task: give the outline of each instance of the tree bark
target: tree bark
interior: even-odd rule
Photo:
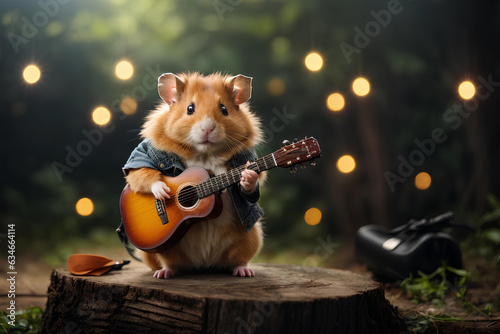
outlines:
[[[342,270],[271,264],[252,264],[257,277],[251,278],[233,277],[227,273],[180,274],[172,279],[164,280],[152,278],[152,272],[145,268],[125,268],[120,271],[113,271],[100,277],[71,275],[66,269],[55,269],[52,274],[47,305],[40,333],[58,333],[62,332],[83,333],[245,333],[396,333],[405,330],[405,325],[396,311],[385,298],[383,288],[380,284],[356,274]]]

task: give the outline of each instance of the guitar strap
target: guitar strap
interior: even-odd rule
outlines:
[[[143,261],[136,256],[135,253],[136,248],[131,244],[127,236],[124,226],[123,221],[121,221],[119,226],[116,230],[121,241],[127,251],[132,258],[138,261],[143,262]]]

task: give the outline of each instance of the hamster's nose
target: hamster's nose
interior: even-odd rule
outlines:
[[[206,127],[204,127],[200,130],[203,132],[207,135],[209,134],[215,129],[216,125],[214,123],[213,125]]]

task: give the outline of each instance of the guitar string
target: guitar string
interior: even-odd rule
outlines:
[[[198,199],[198,192],[202,192],[202,195],[207,192],[212,193],[216,191],[215,189],[219,188],[224,186],[224,178],[226,178],[230,184],[237,183],[240,177],[241,173],[244,169],[248,169],[257,170],[262,168],[258,165],[260,162],[264,163],[269,164],[273,163],[273,167],[277,166],[273,162],[272,155],[269,155],[257,160],[250,165],[243,165],[231,170],[226,173],[213,177],[202,182],[195,186],[188,191],[178,195],[177,198],[180,200],[191,200]]]
[[[266,169],[268,162],[274,167],[279,166],[275,163],[275,159],[279,159],[290,152],[280,150],[274,153],[274,159],[272,153],[255,161],[250,165],[243,165],[231,170],[226,173],[213,177],[198,184],[188,191],[181,194],[176,194],[172,196],[177,198],[181,201],[185,201],[199,199],[199,192],[202,192],[201,196],[205,197],[217,191],[220,187],[226,188],[223,180],[224,176],[230,184],[237,183],[241,172],[245,169],[257,170],[262,169],[259,163],[263,163],[266,167],[263,167]],[[228,179],[231,178],[231,181]],[[204,194],[208,192],[208,194]]]
[[[273,168],[277,166],[274,161],[272,154],[270,154],[257,160],[250,165],[243,165],[236,168],[225,173],[209,179],[202,182],[188,191],[174,196],[178,198],[178,200],[183,201],[198,199],[200,190],[203,198],[213,193],[219,189],[227,187],[224,184],[223,178],[226,178],[230,184],[237,183],[239,176],[244,169],[248,169],[257,170],[261,169],[258,163],[263,163],[267,166],[267,162],[274,164]],[[285,151],[279,151],[275,153],[275,157],[280,158],[286,154],[290,154]],[[229,177],[231,177],[231,182],[229,182]]]
[[[272,155],[268,155],[255,161],[250,165],[243,165],[231,170],[226,173],[216,176],[204,181],[197,185],[198,189],[204,192],[208,191],[213,192],[214,187],[218,188],[223,187],[225,182],[229,182],[230,184],[237,183],[240,177],[241,172],[245,169],[257,170],[266,170],[271,168],[265,166],[271,165],[273,167],[277,167],[273,160]],[[224,181],[224,178],[228,180],[229,181]],[[264,166],[261,165],[264,164]]]
[[[246,169],[257,170],[261,168],[258,165],[259,161],[269,163],[273,162],[275,168],[274,162],[271,155],[268,155],[256,161],[250,165],[243,165],[238,167],[231,170],[226,173],[215,176],[200,183],[188,191],[176,196],[180,200],[192,200],[198,198],[198,189],[203,193],[207,192],[214,193],[213,188],[218,188],[224,186],[223,178],[226,178],[230,184],[237,183],[243,170]]]
[[[213,177],[198,184],[188,191],[181,194],[175,194],[171,197],[176,197],[180,201],[189,201],[199,199],[199,194],[198,190],[200,190],[203,196],[207,192],[209,193],[202,197],[205,197],[217,191],[216,189],[225,185],[222,180],[225,176],[229,180],[229,176],[237,180],[233,183],[237,183],[238,178],[242,171],[246,169],[256,170],[261,168],[258,165],[259,162],[268,163],[272,163],[273,167],[279,166],[275,162],[276,159],[280,159],[285,155],[289,154],[289,152],[280,150],[276,152],[263,157],[255,161],[249,165],[243,165],[231,170],[226,173]]]

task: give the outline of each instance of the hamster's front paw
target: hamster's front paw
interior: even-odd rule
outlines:
[[[239,267],[235,267],[233,271],[233,276],[238,277],[254,277],[255,275],[255,273],[250,269],[244,266],[237,266]]]
[[[151,187],[151,191],[157,200],[158,199],[168,199],[170,198],[169,191],[170,193],[170,188],[162,181],[156,181]]]
[[[165,269],[157,270],[153,276],[154,277],[160,279],[167,279],[174,276],[174,271],[169,268],[163,268]]]
[[[247,193],[252,192],[256,189],[258,177],[258,175],[255,171],[246,169],[242,171],[241,175],[240,184],[242,187]]]

